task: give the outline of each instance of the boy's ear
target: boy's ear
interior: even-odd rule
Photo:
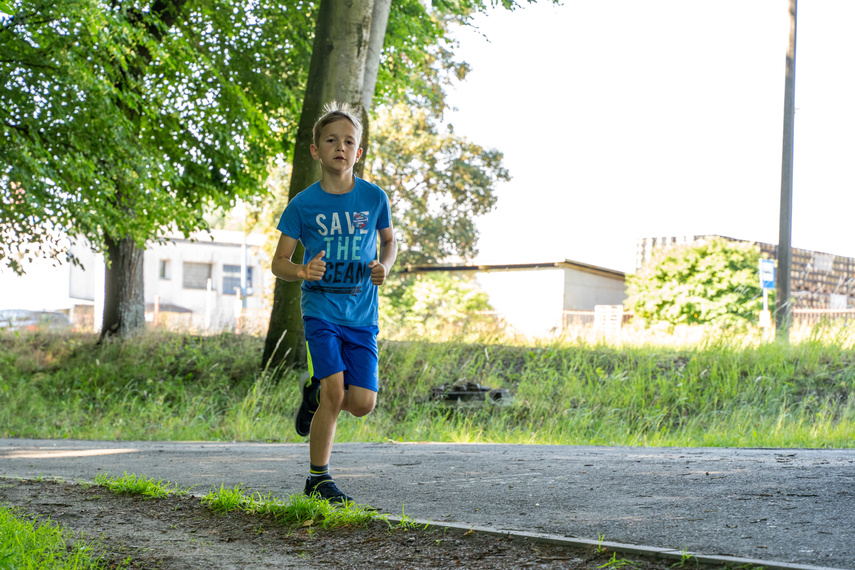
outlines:
[[[355,162],[359,162],[358,161],[361,157],[363,153],[363,149],[361,147],[357,150]]]
[[[310,151],[311,155],[314,160],[319,160],[318,149],[314,144],[311,144],[310,147]]]

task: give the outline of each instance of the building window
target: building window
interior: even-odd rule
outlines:
[[[241,265],[229,265],[223,264],[223,294],[235,294],[235,289],[240,290],[241,284]],[[251,294],[251,291],[253,283],[253,267],[247,267],[247,277],[246,281],[247,295]]]
[[[159,260],[159,278],[165,280],[171,280],[171,265],[170,260]]]
[[[183,287],[186,289],[207,289],[207,281],[211,278],[212,270],[212,265],[204,263],[183,262]]]

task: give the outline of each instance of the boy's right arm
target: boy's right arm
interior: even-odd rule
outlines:
[[[287,281],[295,281],[299,280],[314,281],[322,279],[326,265],[323,259],[326,251],[321,251],[305,265],[292,263],[291,258],[295,250],[297,241],[289,236],[282,234],[276,248],[271,265],[271,270],[275,276]]]

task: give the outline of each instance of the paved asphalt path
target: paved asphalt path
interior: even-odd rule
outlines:
[[[339,485],[359,502],[370,504],[389,514],[446,523],[451,522],[510,531],[523,531],[641,545],[795,564],[855,570],[855,450],[646,448],[535,445],[350,443],[334,445],[331,470]],[[308,444],[156,442],[0,439],[0,477],[58,477],[71,481],[92,481],[100,472],[118,476],[128,472],[185,486],[197,485],[196,492],[203,494],[213,487],[243,485],[250,489],[286,496],[301,491],[308,468]]]

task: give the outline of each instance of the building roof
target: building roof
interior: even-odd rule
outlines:
[[[240,231],[224,230],[209,230],[194,232],[188,238],[179,233],[172,233],[164,237],[168,240],[175,242],[195,242],[204,245],[213,245],[217,246],[236,247],[242,246],[245,238],[247,246],[258,247],[262,246],[266,243],[267,238],[263,233],[257,232],[246,234]]]
[[[517,271],[531,271],[553,269],[572,269],[615,279],[624,280],[625,274],[619,271],[566,259],[562,261],[534,263],[506,264],[482,264],[476,265],[470,264],[432,265],[408,265],[398,269],[402,273],[411,273],[409,274],[440,272],[464,272],[483,273]]]

